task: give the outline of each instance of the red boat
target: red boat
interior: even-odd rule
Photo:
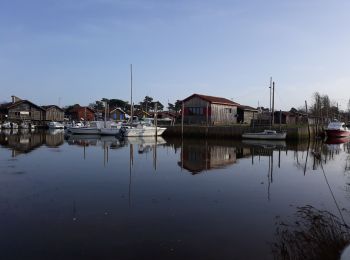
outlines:
[[[344,122],[334,121],[332,122],[330,122],[325,131],[326,133],[327,138],[343,137],[347,137],[350,136],[350,130],[346,125]]]
[[[341,144],[350,142],[350,136],[346,137],[341,137],[327,138],[325,142],[327,144]]]

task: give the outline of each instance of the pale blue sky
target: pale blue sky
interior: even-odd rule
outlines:
[[[346,110],[346,103],[350,96],[350,14],[350,1],[300,0],[254,0],[226,0],[150,0],[0,0],[0,101],[9,100],[12,94],[31,100],[41,105],[58,103],[59,97],[62,105],[78,103],[84,105],[104,97],[130,100],[130,63],[134,66],[134,101],[139,103],[147,94],[166,105],[169,99],[171,103],[195,93],[225,97],[242,104],[254,106],[258,104],[269,107],[269,77],[273,77],[276,82],[276,109],[304,106],[304,100],[309,100],[315,91],[328,95]]]

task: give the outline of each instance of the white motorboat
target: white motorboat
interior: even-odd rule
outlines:
[[[330,122],[325,130],[325,131],[327,138],[332,138],[349,137],[350,135],[350,128],[343,122],[335,121],[331,121],[333,122]]]
[[[77,128],[82,127],[84,127],[84,123],[80,122],[74,122],[74,121],[71,123],[67,123],[66,122],[65,127],[69,133],[71,131],[69,130],[73,127]]]
[[[273,140],[285,140],[286,138],[287,133],[285,132],[278,132],[274,130],[264,130],[263,132],[251,133],[246,133],[242,134],[242,138],[247,139],[256,139]]]
[[[121,124],[118,124],[114,122],[106,122],[106,125],[100,129],[100,134],[103,135],[118,135],[122,126]]]
[[[166,129],[167,128],[161,127],[156,127],[153,123],[153,119],[151,118],[145,118],[140,121],[134,122],[133,122],[131,126],[125,127],[124,126],[122,132],[124,136],[129,137],[137,137],[156,136],[161,136]]]
[[[69,130],[72,134],[83,134],[92,135],[90,134],[96,135],[100,134],[100,131],[103,126],[103,123],[105,122],[99,121],[92,121],[87,125],[82,127],[78,126],[71,127]]]
[[[152,126],[150,125],[138,124],[136,127],[124,128],[123,133],[124,136],[129,137],[135,137],[140,136],[138,137],[153,136],[161,136],[166,129],[166,128]]]
[[[64,125],[61,123],[54,121],[48,123],[48,127],[51,129],[64,129]]]

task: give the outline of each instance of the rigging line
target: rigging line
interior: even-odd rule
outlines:
[[[325,178],[327,184],[334,201],[337,208],[339,212],[341,218],[345,226],[348,227],[348,226],[345,221],[342,213],[341,212],[341,211],[335,197],[333,192],[331,188],[325,173],[322,162],[320,161],[321,168]]]

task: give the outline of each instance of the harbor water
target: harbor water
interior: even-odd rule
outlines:
[[[289,142],[281,141],[236,141],[228,139],[134,138],[117,139],[113,137],[67,135],[62,131],[4,131],[0,132],[0,245],[1,259],[286,259],[307,253],[308,248],[317,253],[317,244],[324,240],[329,242],[329,248],[325,246],[319,250],[325,257],[344,248],[349,241],[350,207],[350,140]],[[299,236],[308,237],[304,249]]]

